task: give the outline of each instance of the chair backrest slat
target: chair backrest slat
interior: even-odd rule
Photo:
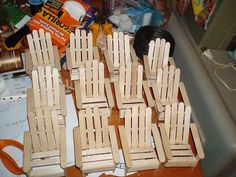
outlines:
[[[93,73],[92,67],[94,66],[90,66],[93,64],[90,62],[86,62],[86,78],[85,76],[86,82],[86,93],[87,97],[92,97],[92,71]]]
[[[79,111],[79,122],[80,130],[81,138],[81,142],[82,150],[87,149],[88,147],[87,135],[86,122],[85,111]]]
[[[167,105],[165,109],[165,126],[166,132],[169,138],[170,142],[170,144],[188,144],[189,133],[190,123],[191,111],[191,107],[189,106],[185,106],[183,102],[179,102],[181,103],[174,103],[171,105]]]
[[[102,135],[102,130],[101,119],[100,112],[98,107],[95,107],[94,110],[94,114],[93,112],[94,118],[95,134],[96,138],[95,136],[96,140],[96,148],[101,148],[103,146]]]
[[[104,81],[105,83],[104,76],[104,64],[103,63],[99,63],[99,69],[98,67],[99,71],[99,80],[98,84],[99,92],[99,96],[103,97],[105,95],[104,86]],[[98,63],[95,59],[94,65],[97,65],[96,62]]]
[[[86,108],[86,113],[85,111],[86,115],[87,130],[88,134],[88,148],[91,149],[95,148],[95,142],[94,131],[93,120],[93,116],[92,109],[90,108]]]

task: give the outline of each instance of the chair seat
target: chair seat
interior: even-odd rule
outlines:
[[[49,168],[38,167],[34,168],[29,175],[29,176],[38,177],[43,177],[47,176],[54,177],[65,176],[64,168],[63,170],[60,166],[61,165],[56,165],[58,166],[48,167]]]

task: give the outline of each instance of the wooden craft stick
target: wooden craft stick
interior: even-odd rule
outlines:
[[[45,75],[46,79],[46,86],[47,94],[48,102],[48,106],[53,106],[53,100],[54,100],[53,96],[52,81],[52,71],[50,66],[46,66],[46,77]]]
[[[124,47],[125,45],[125,61],[126,63],[131,62],[131,58],[129,57],[131,57],[130,52],[131,54],[130,49],[130,40],[128,35],[125,35],[124,37],[125,43]]]
[[[124,36],[123,32],[119,32],[118,35],[119,40],[118,38],[119,48],[119,64],[122,65],[126,63],[125,60],[126,54],[124,48],[124,44],[125,46],[124,41]]]
[[[30,34],[27,35],[27,40],[29,45],[29,49],[30,53],[33,66],[33,68],[36,68],[38,65],[36,54],[35,47],[33,41],[32,35]]]
[[[143,105],[142,104],[139,108],[139,142],[138,140],[139,144],[139,147],[144,147],[145,143],[144,145],[145,139],[145,106]]]
[[[83,110],[84,111],[79,111],[79,117],[80,133],[81,137],[79,138],[81,138],[81,142],[82,150],[87,149],[88,147],[87,134],[86,127],[86,123],[85,118],[86,120],[85,115],[85,111]]]
[[[131,110],[130,109],[126,109],[125,112],[125,131],[129,147],[131,147]]]
[[[119,65],[118,50],[118,34],[119,33],[115,32],[113,34],[113,41],[114,49],[113,47],[114,55],[114,61],[113,59],[114,63],[113,61],[115,67],[118,67]]]
[[[154,52],[152,62],[151,64],[150,62],[151,66],[151,72],[156,73],[157,69],[160,68],[159,63],[162,62],[157,59],[161,59],[159,57],[160,43],[160,38],[158,38],[154,41],[156,42],[152,45],[156,45],[154,47]]]
[[[98,107],[95,107],[94,110],[93,114],[94,116],[95,133],[96,137],[96,142],[95,140],[96,144],[96,148],[101,148],[102,146],[102,136],[101,121],[101,115]]]
[[[84,62],[81,60],[83,60],[81,56],[81,40],[82,42],[81,35],[81,31],[78,29],[76,29],[75,31],[75,35],[76,36],[72,35],[72,41],[71,41],[73,44],[73,48],[71,50],[71,55],[72,55],[76,56],[72,59],[74,59],[73,61],[75,62],[75,66],[79,66],[79,62],[80,63]],[[73,54],[75,53],[76,55]],[[74,52],[73,50],[74,48]]]
[[[186,144],[188,143],[189,134],[190,124],[191,111],[191,108],[189,105],[185,107],[184,123],[183,132],[183,142],[181,143]]]
[[[168,42],[166,42],[164,52],[164,54],[162,66],[164,66],[168,64],[169,59],[170,47],[170,43]]]
[[[183,130],[184,116],[184,112],[185,112],[184,108],[185,108],[183,103],[181,103],[183,102],[179,103],[178,113],[177,122],[177,132],[176,139],[176,143],[181,144],[183,139]]]
[[[57,52],[56,54],[54,49],[53,49],[51,36],[49,32],[46,32],[45,36],[46,34],[46,42],[49,58],[49,63],[52,64],[56,62],[53,60],[58,59],[59,59],[58,52]],[[56,50],[58,51],[58,49]]]
[[[81,31],[82,43],[82,55],[83,61],[88,61],[87,52],[87,44],[86,35],[86,31],[84,30]]]
[[[99,88],[98,86],[99,91],[99,95],[103,97],[104,95],[105,97],[104,88],[104,64],[103,63],[99,63],[99,67],[98,65],[99,69]]]
[[[88,49],[88,61],[92,61],[93,59],[93,43],[92,34],[90,31],[87,36],[88,40],[87,51]]]
[[[137,72],[138,73],[137,76],[137,98],[142,98],[143,97],[142,94],[142,89],[143,81],[142,83],[143,79],[143,66],[142,65],[138,65]]]
[[[145,134],[145,146],[149,147],[150,145],[151,147],[151,120],[152,114],[151,109],[149,106],[147,109],[146,107],[145,115],[146,119],[145,124],[146,129]]]
[[[41,50],[40,41],[39,43],[39,38],[37,30],[33,30],[32,33],[35,46],[37,59],[38,59],[38,63],[39,65],[43,65],[42,61],[43,61]]]
[[[92,109],[90,108],[86,108],[86,121],[87,125],[88,137],[88,148],[91,149],[95,148],[95,144],[94,131],[93,122]]]
[[[99,86],[98,82],[99,74],[98,64],[97,62],[93,62],[92,79],[93,78],[92,84],[93,88],[93,95],[94,97],[98,97],[99,95],[99,91],[98,93]],[[95,59],[94,61],[96,61]]]
[[[39,29],[39,40],[41,44],[42,54],[43,58],[43,62],[45,65],[49,65],[50,64],[49,61],[47,50],[46,42],[45,35],[43,29]]]
[[[138,106],[133,106],[131,110],[132,110],[131,120],[132,119],[131,123],[132,121],[131,126],[132,126],[131,131],[131,147],[133,148],[137,148],[138,146]]]

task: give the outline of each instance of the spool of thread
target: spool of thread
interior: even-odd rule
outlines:
[[[23,67],[23,63],[20,52],[17,50],[12,50],[10,51],[1,51],[0,54],[0,73],[12,71],[16,70],[24,68]]]

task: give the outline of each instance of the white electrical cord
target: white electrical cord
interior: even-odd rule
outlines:
[[[204,56],[214,63],[215,64],[221,68],[217,68],[214,70],[214,74],[217,79],[230,91],[236,91],[236,88],[232,88],[217,74],[217,70],[222,69],[220,70],[225,69],[231,67],[236,73],[236,63],[234,62],[230,62],[226,64],[224,63],[220,63],[214,60],[214,57],[210,50],[211,49],[209,49],[205,50],[202,54]]]

